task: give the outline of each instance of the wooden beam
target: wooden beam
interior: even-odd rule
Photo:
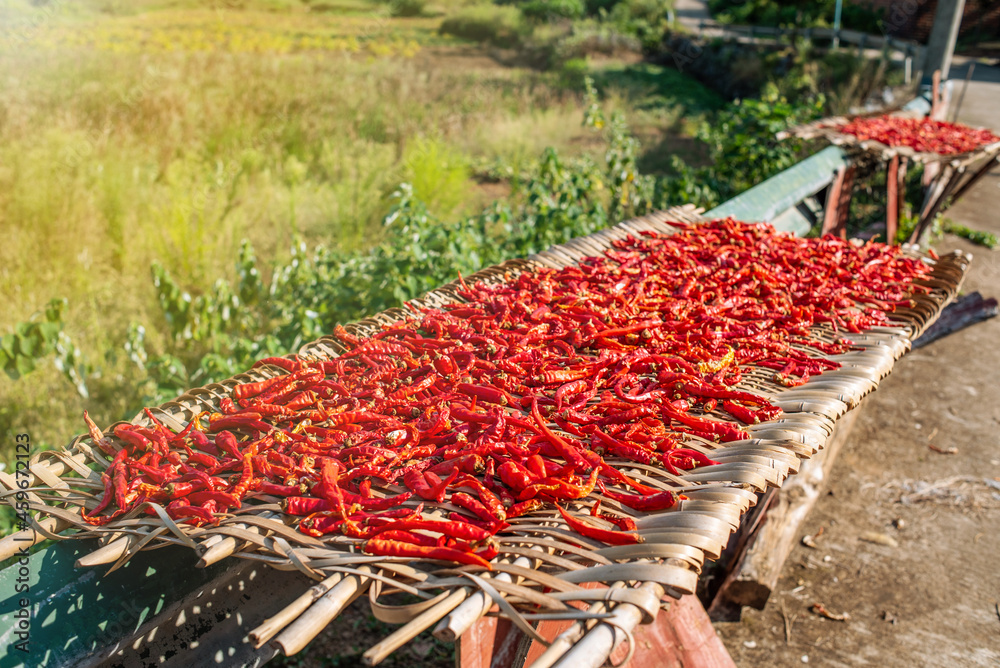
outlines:
[[[715,619],[737,619],[740,608],[746,605],[762,610],[777,584],[784,563],[799,537],[800,527],[822,492],[837,455],[847,440],[860,408],[849,412],[839,420],[827,445],[821,452],[803,463],[798,473],[787,480],[777,495],[776,501],[771,504],[756,536],[749,541],[749,546],[742,558],[726,578],[709,608],[709,614]]]

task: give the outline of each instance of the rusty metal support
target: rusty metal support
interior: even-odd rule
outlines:
[[[834,234],[846,239],[846,226],[856,173],[856,167],[850,164],[839,168],[828,191],[825,206],[824,219],[821,232],[825,234]]]
[[[622,668],[735,668],[735,664],[717,635],[703,606],[694,595],[685,595],[680,600],[671,601],[669,609],[659,612],[655,623],[637,626],[633,632],[634,654]],[[543,653],[545,648],[528,638],[507,620],[485,617],[459,638],[457,664],[461,668],[529,668]],[[553,639],[572,625],[569,621],[556,622],[549,621],[538,624],[538,631],[543,637]],[[616,665],[626,657],[628,649],[623,642],[612,653],[610,659]]]
[[[899,177],[900,167],[900,159],[899,155],[894,155],[889,161],[887,173],[886,236],[886,243],[895,244],[900,212],[900,181]]]

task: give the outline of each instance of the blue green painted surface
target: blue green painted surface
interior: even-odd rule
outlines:
[[[0,668],[65,665],[128,636],[166,607],[225,570],[224,562],[206,569],[195,568],[197,557],[190,549],[171,547],[138,554],[119,570],[105,575],[110,566],[75,569],[74,561],[95,549],[95,542],[89,541],[61,541],[0,572]],[[27,602],[30,613],[30,636],[26,654],[17,648],[18,615],[22,602]]]
[[[782,214],[828,185],[837,169],[846,164],[845,152],[839,147],[830,146],[739,195],[706,213],[706,217],[719,217],[732,216],[743,221],[774,221]],[[800,234],[806,230],[794,229],[786,229]]]

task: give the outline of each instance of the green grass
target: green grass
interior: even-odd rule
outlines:
[[[380,241],[390,193],[406,179],[436,215],[453,219],[477,210],[504,190],[472,180],[472,166],[499,161],[516,166],[535,160],[548,145],[570,155],[591,149],[592,133],[581,127],[580,91],[565,87],[558,75],[498,65],[477,46],[460,45],[437,31],[442,20],[471,3],[453,0],[428,4],[423,18],[390,18],[383,3],[352,0],[297,2],[92,1],[53,3],[8,2],[0,7],[0,174],[0,220],[4,220],[4,243],[0,245],[0,292],[6,296],[0,334],[8,332],[57,296],[69,299],[65,332],[83,349],[91,369],[87,401],[48,362],[22,380],[0,383],[0,431],[31,431],[33,441],[61,445],[81,429],[80,413],[87,407],[102,425],[131,415],[143,374],[122,349],[130,323],[144,324],[148,348],[155,353],[163,345],[165,328],[155,302],[149,267],[156,260],[192,295],[208,289],[219,278],[232,278],[240,241],[248,238],[264,261],[285,256],[294,236],[343,250],[363,249]],[[702,113],[718,103],[703,87],[658,68],[609,66],[598,74],[611,106],[641,115],[647,126],[675,127],[686,113]]]

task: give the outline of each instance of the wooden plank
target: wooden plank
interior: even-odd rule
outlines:
[[[839,219],[838,212],[838,207],[845,179],[847,168],[846,164],[838,169],[827,191],[824,209],[824,218],[821,230],[821,235],[825,235],[833,232],[837,225]]]
[[[635,652],[627,668],[735,668],[735,664],[717,635],[703,606],[696,596],[689,595],[671,603],[669,608],[659,614],[655,623],[639,626],[634,632]],[[624,648],[619,648],[611,657],[612,665],[624,658]]]
[[[762,610],[776,586],[784,564],[798,537],[800,525],[808,515],[825,486],[837,454],[847,440],[859,412],[859,408],[849,412],[839,420],[827,445],[821,452],[803,463],[798,473],[787,480],[777,495],[776,501],[771,504],[756,536],[749,541],[749,547],[725,579],[708,610],[712,619],[738,619],[740,610],[745,605]]]

